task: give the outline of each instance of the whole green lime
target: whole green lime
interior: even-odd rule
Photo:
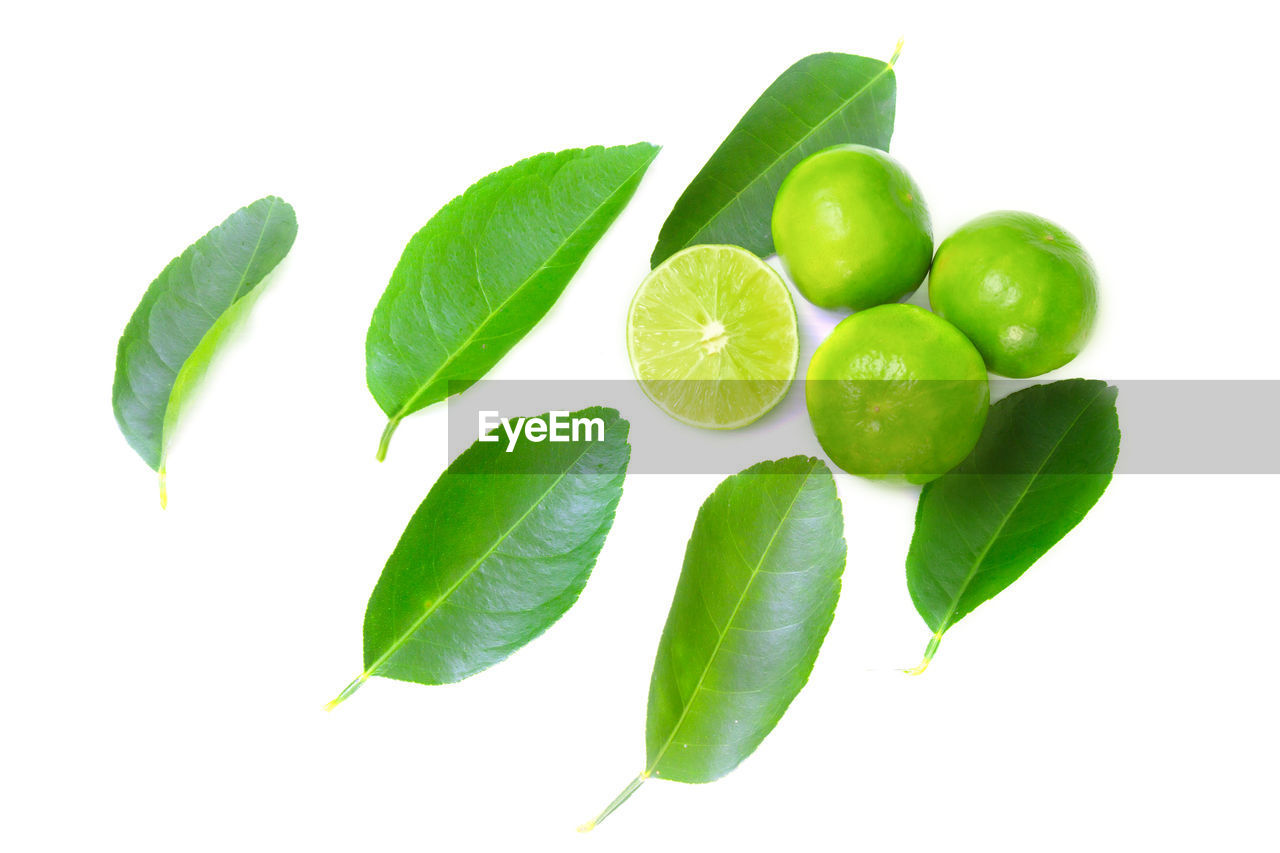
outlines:
[[[776,250],[801,294],[818,307],[861,309],[898,300],[915,290],[928,272],[933,250],[932,228],[928,209],[916,183],[898,162],[880,150],[850,143],[825,149],[801,161],[786,177],[779,190],[772,213],[772,232]]]
[[[806,380],[806,402],[816,437],[831,460],[845,471],[870,478],[925,483],[953,468],[973,450],[986,419],[990,402],[987,375],[981,355],[959,330],[933,313],[913,305],[893,303],[861,311],[843,320],[820,346],[811,360]]]
[[[1097,275],[1088,253],[1070,233],[1042,217],[1015,211],[997,211],[972,220],[943,241],[934,259],[929,288],[932,309],[962,330],[977,347],[991,372],[1010,377],[1033,377],[1067,364],[1082,350],[1091,333],[1097,306]]]

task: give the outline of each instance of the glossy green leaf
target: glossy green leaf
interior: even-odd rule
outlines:
[[[444,207],[410,240],[374,312],[366,340],[367,386],[389,419],[377,456],[384,459],[391,435],[403,417],[458,392],[480,378],[546,314],[595,245],[628,202],[659,149],[646,143],[609,148],[593,147],[537,155],[486,176]]]
[[[725,480],[701,506],[686,552],[682,571],[657,653],[649,693],[646,733],[647,757],[644,772],[594,821],[582,827],[589,830],[629,797],[646,777],[696,783],[714,781],[729,772],[754,751],[775,725],[808,679],[836,607],[846,555],[841,506],[831,473],[819,459],[793,456],[779,461],[763,462]]]
[[[431,685],[457,682],[501,661],[545,631],[578,599],[611,526],[630,456],[627,422],[613,409],[591,408],[570,414],[571,418],[600,419],[600,432],[587,430],[568,442],[518,440],[508,453],[509,440],[501,428],[490,435],[495,441],[478,441],[457,457],[436,482],[406,527],[369,599],[364,622],[364,670],[329,706],[334,707],[373,675]]]
[[[271,195],[237,211],[170,262],[148,288],[119,340],[113,394],[115,418],[130,445],[161,477],[161,498],[165,502],[164,479],[167,449],[182,408],[225,335],[248,310],[256,287],[287,254],[296,237],[297,225],[293,208],[282,200]]]
[[[912,672],[922,672],[933,656],[943,635],[961,618],[1011,584],[1084,518],[1108,486],[1118,457],[1120,434],[1116,405],[1117,389],[1097,380],[1074,379],[1033,386],[1010,395],[993,406],[983,432],[972,454],[951,472],[924,486],[918,504],[915,529],[907,560],[907,583],[915,606],[933,633],[922,664]]]
[[[838,143],[859,143],[887,151],[894,126],[896,83],[893,67],[897,54],[888,62],[840,53],[819,53],[801,59],[780,75],[749,109],[682,194],[664,224],[650,261],[653,268],[681,249],[697,244],[737,244],[764,258],[774,252],[770,223],[774,201],[781,183],[794,166],[810,154]]]

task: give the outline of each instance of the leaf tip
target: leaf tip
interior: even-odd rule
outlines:
[[[159,479],[160,503],[162,510],[167,509],[167,479],[165,467],[163,465],[158,469]]]
[[[586,833],[592,831],[596,825],[596,820],[592,820],[577,826],[577,832],[582,833]]]
[[[895,49],[887,65],[891,71],[894,67],[901,54],[904,44],[905,37],[900,37],[897,42]]]

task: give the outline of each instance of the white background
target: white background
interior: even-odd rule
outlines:
[[[3,452],[1,846],[13,850],[158,850],[783,849],[806,845],[873,851],[1276,849],[1276,478],[1120,476],[1085,522],[1010,589],[956,626],[926,676],[904,677],[928,640],[902,579],[915,493],[839,476],[850,549],[843,600],[809,685],[759,751],[726,779],[702,787],[652,781],[592,835],[573,833],[641,768],[648,673],[694,514],[716,477],[635,476],[629,479],[614,528],[581,601],[545,635],[501,665],[457,685],[433,688],[376,679],[332,715],[320,707],[359,670],[363,604],[406,520],[446,463],[444,405],[407,419],[382,466],[372,459],[384,418],[363,386],[363,341],[370,313],[407,238],[445,202],[483,174],[540,150],[650,140],[665,146],[633,202],[546,319],[494,371],[495,378],[627,378],[623,317],[662,221],[681,190],[760,91],[790,63],[813,51],[838,50],[886,58],[904,34],[894,151],[925,190],[939,238],[970,217],[997,207],[1027,208],[1064,223],[1090,247],[1103,276],[1101,323],[1089,349],[1059,375],[1111,378],[1277,377],[1275,25],[1249,15],[1263,3],[1153,6],[946,3],[936,5],[773,3],[496,4],[42,3],[10,7],[0,22]],[[297,207],[300,235],[239,337],[222,353],[170,459],[170,510],[159,510],[154,476],[119,435],[109,405],[116,339],[145,287],[170,258],[237,207],[272,192]]]

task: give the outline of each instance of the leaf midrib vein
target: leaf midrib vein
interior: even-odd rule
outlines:
[[[850,97],[846,99],[824,119],[813,126],[784,152],[774,159],[766,168],[761,170],[737,192],[732,195],[706,219],[706,223],[697,229],[682,245],[687,246],[693,244],[729,207],[735,203],[781,162],[791,155],[795,149],[813,137],[856,101],[872,86],[876,83],[892,68],[887,64]]]
[[[777,539],[779,533],[785,525],[800,496],[817,466],[817,461],[813,461],[803,477],[790,503],[784,512],[743,589],[727,621],[723,631],[718,631],[718,639],[696,684],[682,710],[666,741],[644,772],[645,776],[651,775],[661,761],[683,724],[699,691],[703,689],[703,683],[711,669],[729,632],[735,628],[733,624],[752,586]]]
[[[952,598],[952,602],[936,633],[941,634],[948,630],[952,619],[968,587],[976,576],[987,555],[1030,490],[1032,484],[1040,477],[1049,461],[1054,457],[1065,438],[1072,432],[1083,416],[1106,389],[1105,385],[1081,407],[1081,409],[1058,438],[1038,467],[1032,474],[1018,497],[1010,506],[978,555],[973,561],[959,590]]]
[[[525,277],[522,282],[489,313],[485,320],[480,323],[457,348],[453,350],[425,382],[419,384],[418,390],[404,403],[390,419],[398,422],[414,411],[414,405],[434,384],[448,367],[475,342],[477,337],[506,307],[510,302],[523,292],[530,282],[549,269],[554,267],[555,263],[567,246],[573,243],[600,211],[608,206],[630,183],[636,175],[646,169],[654,158],[649,157],[621,181],[615,190],[602,200],[560,244],[558,248],[535,270]]]
[[[268,210],[257,240],[226,306],[216,314],[204,305],[186,297],[172,282],[158,298],[167,297],[177,300],[205,314],[210,319],[209,330],[213,327],[221,317],[238,300],[240,288],[244,285],[248,273],[261,247],[275,204],[275,199]],[[190,353],[183,359],[183,363],[174,368],[166,362],[157,348],[151,343],[150,332],[152,327],[150,313],[147,317],[147,332],[144,339],[163,365],[176,376],[190,357]],[[208,233],[196,241],[189,249],[194,250],[201,241],[209,238],[212,233]],[[226,261],[226,253],[215,244],[211,247]],[[189,269],[188,274],[189,279],[194,280],[195,276]],[[192,352],[199,348],[199,340]],[[228,267],[235,268],[229,262]],[[168,267],[162,274],[168,271]]]
[[[166,396],[165,410],[161,413],[159,451],[162,466],[167,453],[167,438],[164,433],[164,425],[168,419],[169,408],[173,405],[172,395],[178,380],[191,357],[200,347],[206,336],[241,297],[240,291],[261,249],[274,212],[281,199],[272,197],[265,215],[257,240],[241,273],[227,306],[215,316],[210,314],[207,308],[184,298],[171,288],[170,293],[188,304],[198,307],[212,318],[212,321],[192,350],[183,360],[182,364],[175,370],[165,363],[158,350],[150,344],[150,317],[148,317],[148,332],[146,340],[162,363],[173,372],[173,379],[169,386]],[[221,248],[217,248],[218,253],[226,257]]]
[[[396,641],[365,670],[365,676],[377,675],[377,670],[401,649],[411,636],[417,633],[430,617],[524,522],[546,499],[574,469],[592,447],[584,446],[583,450],[566,467],[543,493],[531,504],[529,508],[504,531],[500,535],[486,551],[479,557],[440,595],[432,603]]]

